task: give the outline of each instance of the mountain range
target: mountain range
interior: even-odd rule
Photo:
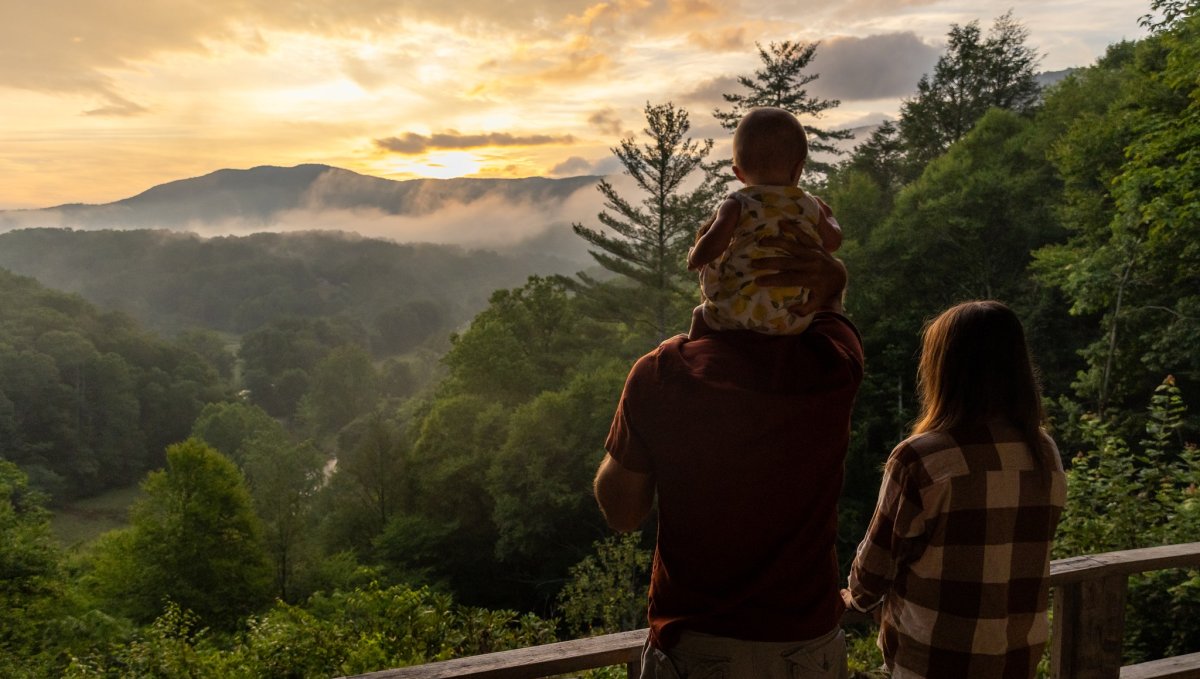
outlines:
[[[0,232],[20,228],[46,227],[84,229],[155,228],[184,231],[233,223],[247,230],[280,226],[295,214],[328,211],[365,211],[375,215],[425,216],[451,205],[469,205],[489,198],[516,204],[558,204],[580,189],[594,185],[600,177],[493,179],[478,178],[390,180],[321,164],[306,164],[293,167],[261,166],[248,169],[223,169],[202,176],[160,184],[134,196],[106,204],[68,204],[42,209],[0,211]]]

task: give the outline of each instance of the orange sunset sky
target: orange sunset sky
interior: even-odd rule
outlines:
[[[810,93],[843,101],[820,122],[829,127],[862,125],[893,115],[937,57],[950,24],[980,19],[984,27],[1009,8],[1030,30],[1030,42],[1043,56],[1042,71],[1091,64],[1109,43],[1142,36],[1138,21],[1149,3],[1114,0],[1047,2],[852,0],[819,3],[790,0],[481,0],[0,0],[0,209],[120,200],[163,182],[223,169],[319,162],[387,178],[564,176],[615,171],[609,149],[620,137],[641,129],[644,103],[672,101],[690,111],[694,137],[725,137],[710,115],[722,92],[738,91],[733,77],[751,72],[758,63],[754,43],[784,40],[823,41],[811,70],[822,74]]]

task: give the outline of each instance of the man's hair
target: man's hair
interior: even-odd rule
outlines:
[[[735,131],[733,141],[733,162],[741,169],[755,173],[790,174],[797,164],[806,160],[808,151],[808,143],[804,128],[794,115],[784,109],[773,107],[758,107],[750,110],[740,121]]]
[[[982,424],[993,418],[1003,419],[1020,430],[1045,471],[1053,468],[1049,450],[1042,443],[1041,434],[1045,419],[1037,373],[1031,358],[1021,322],[1013,311],[1001,302],[986,300],[964,302],[949,308],[926,325],[918,373],[921,413],[911,433],[943,432],[959,426]]]

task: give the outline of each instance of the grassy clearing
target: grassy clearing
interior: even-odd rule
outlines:
[[[141,495],[141,489],[136,485],[123,488],[115,489],[97,496],[76,501],[55,510],[51,522],[51,527],[55,536],[64,546],[71,547],[86,545],[103,533],[127,525],[129,508]]]

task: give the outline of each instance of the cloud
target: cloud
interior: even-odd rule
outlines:
[[[623,135],[623,125],[619,115],[615,109],[609,107],[598,111],[597,111],[588,116],[587,122],[601,132],[607,135],[619,137]]]
[[[551,168],[548,172],[549,176],[560,177],[590,175],[603,176],[617,174],[622,168],[619,160],[615,156],[609,155],[599,159],[589,160],[579,156],[573,156]]]
[[[720,76],[699,83],[694,89],[683,94],[680,98],[681,103],[698,105],[710,110],[715,107],[727,108],[728,104],[721,95],[725,93],[741,92],[744,88],[738,83],[736,76]]]
[[[753,41],[748,38],[748,26],[728,26],[719,29],[714,32],[693,32],[688,37],[688,41],[704,50],[712,52],[721,52],[744,51]]]
[[[659,26],[677,31],[680,25],[695,22],[706,22],[721,18],[725,14],[725,10],[718,4],[709,0],[667,0],[665,10],[657,19]]]
[[[820,75],[807,88],[810,96],[846,101],[894,98],[910,95],[922,74],[931,71],[941,51],[939,47],[925,43],[913,32],[899,32],[862,37],[837,37],[822,41],[805,73]],[[680,98],[680,102],[711,108],[729,108],[721,94],[746,92],[734,75],[725,75],[703,81]]]
[[[505,133],[462,134],[454,130],[427,136],[409,132],[397,137],[374,139],[375,147],[392,152],[407,155],[417,155],[433,149],[460,149],[501,146],[532,146],[554,144],[571,144],[576,141],[572,135],[547,135],[539,134],[522,136]]]
[[[550,176],[570,176],[586,174],[591,170],[592,166],[591,162],[579,156],[573,156],[554,166],[549,172]]]
[[[613,61],[608,55],[602,52],[578,51],[567,54],[564,60],[534,74],[532,80],[540,83],[555,82],[576,83],[586,81],[611,68]]]
[[[848,129],[855,130],[861,128],[871,128],[870,130],[866,130],[864,135],[860,135],[863,139],[872,132],[874,128],[886,121],[895,121],[895,115],[882,112],[870,112],[849,120],[839,125],[839,129]]]
[[[98,108],[84,111],[84,114],[88,116],[96,116],[129,117],[138,115],[148,112],[147,108],[143,106],[112,93],[107,93],[109,104]]]
[[[809,89],[813,96],[846,100],[867,100],[907,96],[914,92],[921,75],[931,71],[941,51],[939,47],[925,43],[913,32],[874,35],[860,38],[854,37],[833,38],[822,42],[811,64],[811,72],[820,73],[820,78],[812,83]]]
[[[592,3],[587,0],[527,0],[516,4],[477,0],[450,3],[443,0],[414,0],[400,4],[391,0],[311,0],[301,3],[280,3],[273,0],[207,0],[203,2],[179,2],[168,0],[89,0],[85,2],[8,0],[0,4],[0,86],[44,92],[93,94],[107,100],[109,94],[128,97],[115,86],[114,72],[137,67],[167,53],[209,54],[232,47],[260,54],[272,48],[264,32],[283,31],[337,38],[364,39],[395,36],[407,26],[427,21],[465,33],[495,35],[498,29],[510,34],[527,35],[547,30],[567,12],[582,10]]]
[[[370,90],[378,88],[387,84],[392,76],[386,70],[381,68],[375,63],[371,63],[354,55],[347,54],[342,57],[342,71],[357,84],[365,89]]]

